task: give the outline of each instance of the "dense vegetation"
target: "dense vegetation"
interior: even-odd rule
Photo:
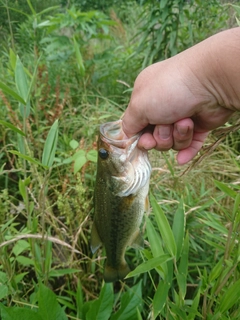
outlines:
[[[216,143],[216,149],[211,153],[211,145],[218,136],[211,136],[201,155],[207,155],[203,161],[196,164],[184,174],[185,168],[176,165],[174,152],[160,153],[153,151],[149,153],[153,169],[151,180],[151,212],[146,215],[143,224],[146,245],[143,251],[128,250],[127,257],[132,266],[138,266],[123,283],[105,284],[102,279],[105,252],[99,252],[92,257],[89,247],[89,242],[93,209],[93,195],[96,167],[96,146],[99,124],[109,120],[117,120],[122,114],[129,100],[134,79],[143,67],[176,54],[216,32],[235,25],[235,14],[232,6],[223,4],[216,0],[206,1],[163,0],[79,1],[27,1],[1,0],[0,19],[1,23],[0,86],[0,265],[0,313],[3,320],[120,319],[124,320],[149,319],[240,319],[240,267],[239,224],[240,220],[239,169],[239,133],[233,132],[227,136],[221,135],[221,144]]]

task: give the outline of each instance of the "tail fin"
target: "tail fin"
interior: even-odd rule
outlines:
[[[106,265],[104,271],[104,278],[105,282],[114,282],[122,279],[126,277],[126,276],[131,270],[125,260],[118,268],[114,268],[106,263]]]

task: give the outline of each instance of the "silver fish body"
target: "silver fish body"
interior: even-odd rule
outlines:
[[[143,241],[139,229],[144,213],[148,206],[148,195],[151,167],[148,158],[147,151],[141,150],[136,146],[140,135],[136,135],[130,138],[126,137],[122,129],[121,120],[113,122],[105,123],[100,128],[100,134],[98,142],[98,156],[97,173],[95,189],[95,208],[91,239],[91,247],[93,254],[99,248],[101,244],[105,247],[107,258],[104,271],[104,281],[111,282],[124,278],[129,273],[130,269],[125,260],[125,253],[127,246],[143,246]]]

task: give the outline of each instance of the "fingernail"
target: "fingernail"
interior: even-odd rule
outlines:
[[[160,138],[164,140],[169,139],[169,138],[171,134],[171,130],[170,126],[159,126],[158,131],[158,135],[159,133]]]
[[[187,127],[183,127],[179,126],[181,127],[177,127],[177,133],[178,131],[179,135],[184,136],[188,133],[189,129],[188,125]]]

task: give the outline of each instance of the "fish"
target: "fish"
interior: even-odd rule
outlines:
[[[113,282],[124,279],[131,270],[125,259],[125,253],[128,246],[139,248],[143,248],[144,241],[140,230],[140,226],[144,215],[144,211],[148,211],[149,205],[148,197],[151,168],[147,151],[141,149],[137,146],[139,138],[141,134],[137,134],[129,138],[124,133],[122,127],[122,120],[104,123],[100,127],[100,132],[98,142],[98,152],[97,169],[94,196],[94,216],[91,234],[91,248],[93,255],[101,246],[105,246],[106,259],[103,276],[105,282]]]

